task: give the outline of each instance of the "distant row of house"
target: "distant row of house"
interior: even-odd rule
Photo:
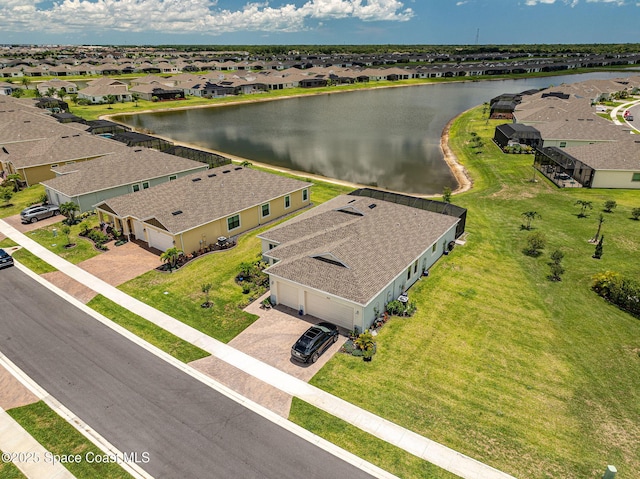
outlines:
[[[56,204],[72,201],[79,205],[81,211],[96,210],[101,220],[133,240],[160,251],[175,247],[187,253],[199,251],[224,238],[233,237],[303,209],[307,211],[261,234],[263,257],[270,265],[266,271],[270,278],[272,303],[286,305],[298,312],[333,322],[348,330],[368,328],[388,303],[403,294],[444,254],[451,250],[455,241],[464,231],[467,211],[450,204],[366,189],[337,197],[317,207],[311,208],[311,183],[228,163],[210,169],[207,164],[152,149],[126,145],[113,139],[91,134],[87,124],[78,122],[60,123],[33,106],[34,101],[0,97],[0,175],[18,173],[27,184],[43,183],[49,201]]]
[[[540,91],[529,91],[518,94],[507,94],[493,99],[490,105],[492,118],[506,118],[512,121],[495,128],[494,142],[502,148],[514,145],[526,145],[535,149],[534,166],[558,185],[597,188],[619,188],[640,189],[640,137],[636,128],[627,121],[617,124],[609,116],[609,108],[603,107],[602,102],[623,98],[630,102],[635,97],[640,99],[640,76],[607,80],[593,80],[567,85],[562,85]]]

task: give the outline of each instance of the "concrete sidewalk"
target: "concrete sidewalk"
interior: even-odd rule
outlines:
[[[513,477],[487,465],[360,408],[262,362],[210,337],[195,329],[131,297],[114,287],[54,254],[0,219],[0,233],[10,238],[64,273],[113,301],[179,337],[207,351],[217,358],[286,393],[299,398],[383,440],[465,479],[513,479]]]

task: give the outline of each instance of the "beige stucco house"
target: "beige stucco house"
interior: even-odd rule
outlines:
[[[233,237],[310,205],[309,190],[311,183],[238,166],[227,165],[191,175],[136,192],[104,201],[96,206],[101,221],[112,224],[116,229],[161,251],[174,247],[188,253],[200,250],[217,241],[219,237]]]

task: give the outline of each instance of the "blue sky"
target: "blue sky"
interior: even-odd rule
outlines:
[[[222,44],[475,44],[477,35],[479,44],[588,43],[640,43],[640,0],[322,0],[252,0],[248,2],[225,0],[25,0],[0,0],[0,43],[57,44]]]

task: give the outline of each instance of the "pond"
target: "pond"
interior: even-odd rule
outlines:
[[[434,84],[299,97],[268,102],[122,116],[116,120],[138,129],[143,129],[178,142],[234,155],[253,161],[356,183],[416,194],[440,194],[445,186],[455,189],[457,183],[444,159],[439,145],[442,132],[448,121],[465,110],[485,102],[502,93],[516,93],[531,89],[588,80],[622,77],[624,73],[589,73],[542,78]]]

